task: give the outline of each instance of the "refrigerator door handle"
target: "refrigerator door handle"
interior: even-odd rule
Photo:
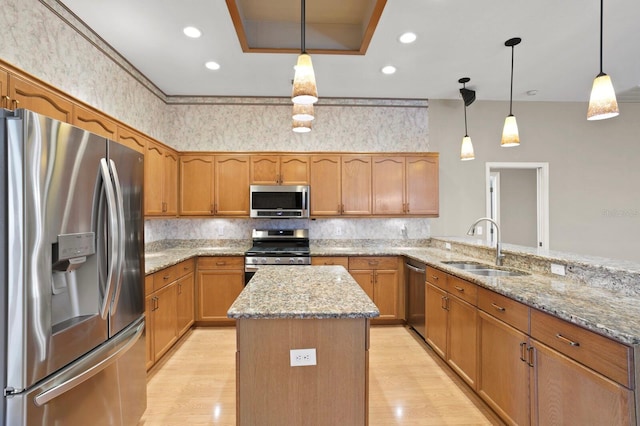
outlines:
[[[110,166],[112,174],[115,191],[115,197],[117,206],[118,226],[118,230],[117,232],[119,236],[118,247],[118,259],[116,269],[116,285],[111,304],[111,312],[112,316],[116,312],[120,295],[122,285],[124,269],[125,249],[125,235],[124,201],[119,178],[116,166],[113,160],[110,160]]]
[[[115,195],[108,164],[105,158],[100,159],[100,170],[103,182],[103,186],[106,194],[107,203],[109,211],[108,216],[111,241],[110,247],[109,268],[107,278],[107,287],[105,291],[103,303],[100,309],[100,314],[103,319],[107,318],[114,291],[118,281],[117,272],[117,266],[119,246],[119,233],[117,208]]]
[[[96,375],[111,365],[127,352],[138,340],[142,336],[145,326],[145,322],[141,321],[137,326],[131,328],[123,333],[118,340],[123,340],[114,346],[106,348],[103,353],[94,355],[88,362],[93,362],[92,366],[88,368],[83,368],[84,371],[45,391],[40,393],[34,397],[34,401],[37,406],[43,406],[57,397],[74,388]],[[104,357],[97,362],[93,359],[101,356]]]

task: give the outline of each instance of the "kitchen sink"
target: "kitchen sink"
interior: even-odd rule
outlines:
[[[501,277],[518,276],[529,275],[528,273],[516,270],[498,269],[482,263],[470,261],[443,261],[442,263],[455,268],[464,270],[470,273],[483,276],[494,277]]]

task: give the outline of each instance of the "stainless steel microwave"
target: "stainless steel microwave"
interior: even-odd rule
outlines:
[[[309,185],[250,185],[250,217],[255,218],[309,218]]]

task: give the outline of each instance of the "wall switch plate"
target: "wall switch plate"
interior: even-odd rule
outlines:
[[[294,349],[290,350],[290,366],[294,367],[297,366],[311,366],[316,365],[316,348],[311,348],[309,349]]]
[[[343,235],[342,234],[342,228],[338,226],[337,228],[336,226],[335,232],[337,236]]]
[[[564,276],[566,275],[565,266],[560,264],[551,263],[551,273],[562,276]]]
[[[218,228],[218,236],[223,236],[224,234],[224,227],[223,225],[219,225]]]
[[[481,226],[476,226],[476,235],[483,235],[483,227]]]

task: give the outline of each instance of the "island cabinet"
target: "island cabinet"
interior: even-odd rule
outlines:
[[[250,165],[250,156],[246,155],[222,155],[220,156],[215,156],[214,183],[214,193],[215,199],[214,206],[215,214],[222,216],[234,216],[249,217],[249,187]]]
[[[398,271],[399,258],[394,256],[384,257],[370,257],[349,257],[348,270],[350,274],[375,304],[378,308],[380,312],[380,316],[373,323],[381,323],[390,321],[394,322],[402,319],[400,303],[399,269]]]
[[[117,140],[117,133],[118,127],[116,123],[104,115],[94,110],[75,105],[73,108],[73,117],[72,124],[96,134],[112,140]]]
[[[24,108],[67,123],[72,123],[74,105],[72,101],[61,94],[31,80],[11,74],[8,79],[8,92],[6,102],[7,108],[11,109]]]
[[[337,265],[342,266],[348,270],[349,266],[349,258],[345,256],[315,256],[311,258],[311,265],[319,265],[332,266]]]
[[[215,159],[213,155],[204,155],[191,154],[180,156],[179,177],[179,211],[181,216],[207,216],[214,215],[215,211],[214,200],[214,171]]]
[[[435,153],[430,156],[426,154],[422,156],[409,156],[373,157],[372,171],[373,193],[373,215],[437,215],[439,211],[438,172],[438,157]]]
[[[477,352],[477,289],[476,285],[431,267],[426,267],[427,282],[425,294],[426,318],[426,333],[425,340],[451,367],[464,380],[474,389],[476,389],[478,365]]]
[[[178,171],[178,156],[176,152],[152,140],[148,141],[145,153],[145,180],[144,184],[145,196],[145,216],[177,216],[178,208],[177,209]]]
[[[309,184],[309,157],[305,155],[251,155],[251,161],[250,180],[251,184],[262,185],[305,185]]]
[[[195,261],[190,259],[161,270],[145,278],[146,310],[147,370],[156,363],[176,342],[189,328],[193,322],[193,286]]]
[[[229,308],[244,288],[244,258],[237,256],[214,256],[212,257],[202,257],[198,258],[197,277],[197,321],[199,325],[230,324],[235,323],[226,316]]]

